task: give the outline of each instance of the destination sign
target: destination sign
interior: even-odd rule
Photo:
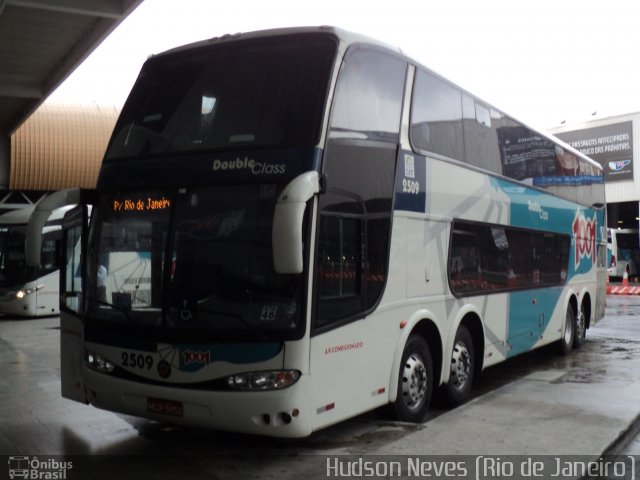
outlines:
[[[171,201],[165,197],[157,198],[145,197],[147,198],[124,199],[113,200],[113,211],[120,212],[134,212],[151,211],[164,210],[171,207]]]

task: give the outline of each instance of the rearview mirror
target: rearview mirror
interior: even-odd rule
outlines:
[[[37,203],[31,216],[26,231],[25,252],[27,266],[38,267],[40,264],[40,256],[42,241],[42,230],[53,210],[62,206],[73,205],[79,202],[82,189],[76,188],[69,189],[57,191],[50,194]]]
[[[303,253],[302,230],[303,219],[307,201],[320,191],[320,177],[318,172],[311,171],[302,174],[295,178],[284,188],[277,201],[274,214],[272,233],[272,242],[274,269],[277,273],[288,274],[297,274],[303,272]]]

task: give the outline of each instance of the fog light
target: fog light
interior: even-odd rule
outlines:
[[[86,351],[85,357],[87,365],[91,368],[97,371],[104,373],[111,373],[116,366],[105,357],[96,353],[90,351]]]
[[[294,384],[300,378],[300,372],[296,370],[280,370],[276,371],[251,372],[234,375],[227,378],[227,384],[231,389],[243,391],[261,391],[276,390],[286,388]]]

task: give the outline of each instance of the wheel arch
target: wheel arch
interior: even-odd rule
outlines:
[[[578,311],[578,296],[575,292],[571,291],[570,293],[569,291],[568,299],[566,307],[567,308],[571,307],[573,310],[574,315],[576,315]]]
[[[401,336],[396,346],[389,384],[389,401],[394,402],[397,396],[398,390],[398,382],[400,365],[405,346],[409,338],[415,334],[420,335],[428,344],[431,354],[433,365],[434,380],[433,384],[435,388],[440,384],[443,358],[443,343],[441,330],[434,316],[428,311],[418,311],[408,320],[403,328],[405,332]]]

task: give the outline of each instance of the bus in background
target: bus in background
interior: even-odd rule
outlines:
[[[607,271],[610,277],[622,278],[626,270],[629,277],[638,275],[638,267],[640,264],[640,238],[638,229],[609,228],[607,231],[608,267]]]
[[[59,311],[59,267],[62,219],[69,207],[62,207],[53,212],[40,232],[42,238],[38,265],[27,266],[25,247],[27,236],[27,227],[35,208],[30,206],[0,215],[0,314],[11,316],[22,316],[29,317],[49,315],[57,315]]]
[[[179,424],[282,437],[299,437],[374,408],[388,406],[400,421],[423,422],[436,389],[453,406],[468,399],[473,380],[484,368],[552,342],[565,354],[583,343],[587,328],[604,315],[606,268],[606,211],[602,168],[570,147],[511,118],[395,50],[372,40],[329,27],[264,31],[215,38],[148,58],[119,118],[101,168],[95,193],[69,192],[68,203],[80,203],[66,215],[64,223],[61,310],[62,396],[105,409]],[[94,208],[88,225],[88,205]]]

